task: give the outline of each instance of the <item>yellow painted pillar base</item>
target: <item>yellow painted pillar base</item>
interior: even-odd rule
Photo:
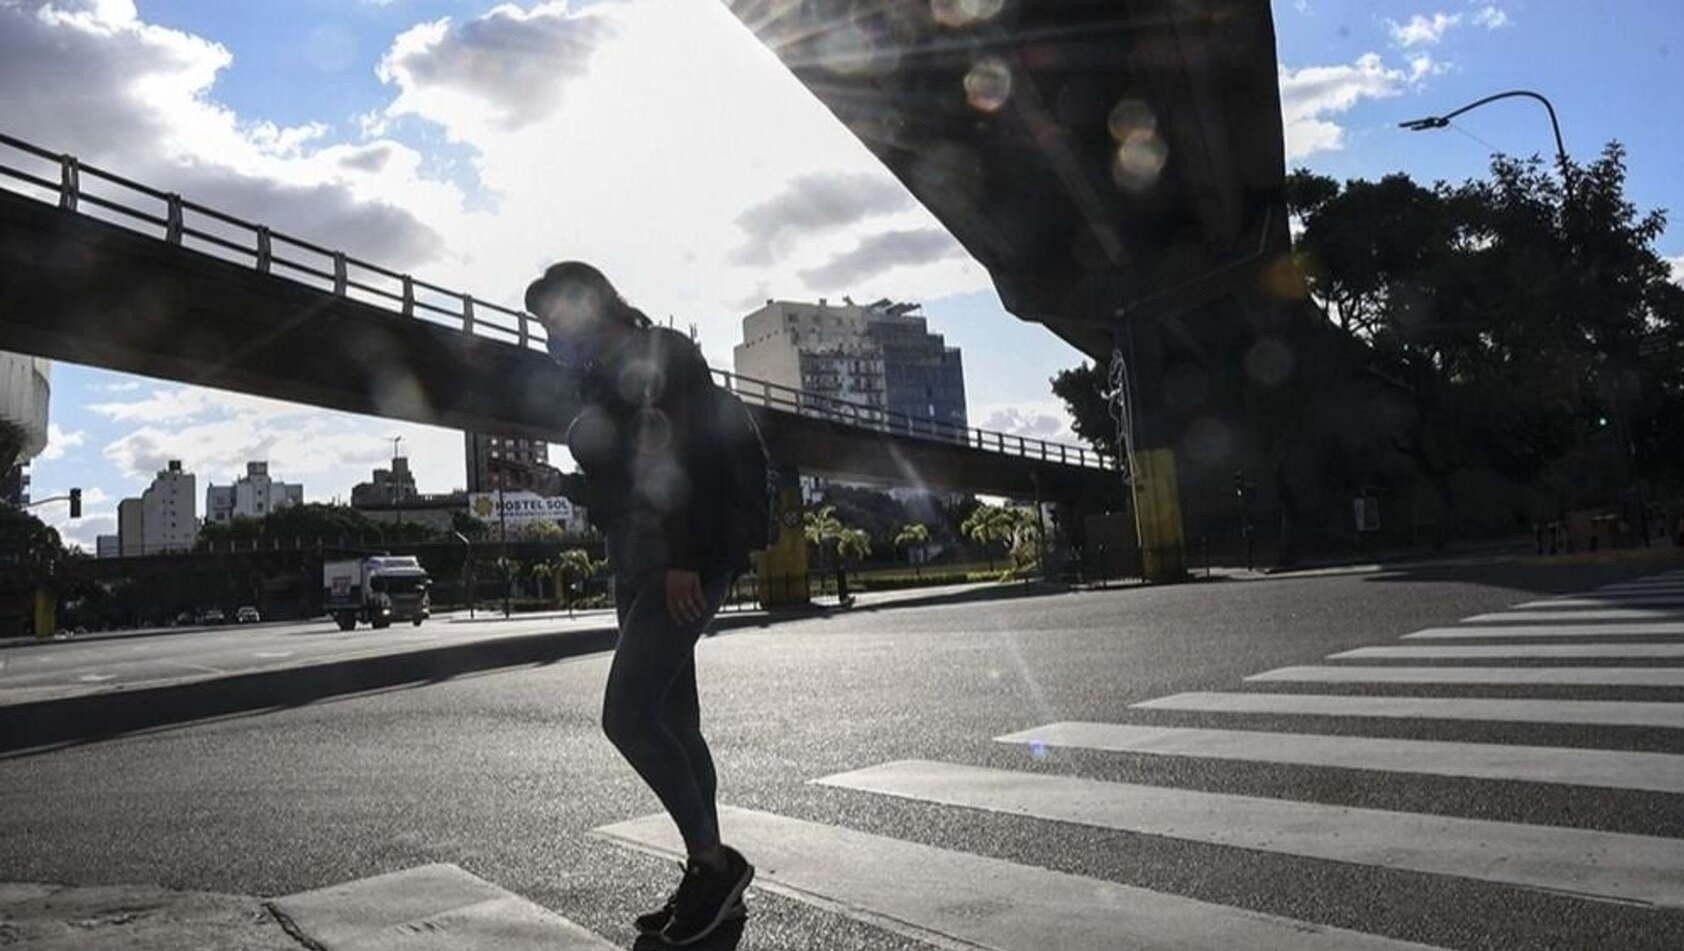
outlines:
[[[36,638],[49,638],[53,636],[56,630],[56,599],[47,591],[38,589],[35,593],[33,602],[34,630]]]
[[[1152,583],[1178,582],[1186,578],[1186,568],[1182,522],[1174,453],[1168,449],[1154,449],[1136,452],[1134,458],[1133,498],[1145,580]]]
[[[765,608],[803,606],[809,603],[808,582],[808,548],[804,530],[804,509],[799,480],[792,469],[779,478],[776,516],[778,520],[777,542],[759,554],[757,560],[760,603]]]

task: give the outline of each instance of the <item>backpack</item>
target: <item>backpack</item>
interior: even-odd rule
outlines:
[[[746,405],[730,390],[710,383],[708,387],[713,440],[719,451],[727,490],[720,502],[724,518],[721,526],[728,551],[742,555],[767,548],[777,540],[778,531],[775,513],[777,498],[776,474],[771,465],[762,435]]]

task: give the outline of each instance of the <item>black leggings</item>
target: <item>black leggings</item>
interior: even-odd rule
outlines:
[[[664,570],[652,570],[633,578],[616,578],[615,589],[619,636],[605,692],[602,720],[604,733],[659,799],[676,824],[691,855],[720,844],[716,801],[717,779],[711,755],[701,732],[694,651],[696,642],[719,607],[732,581],[729,570],[702,576],[707,609],[703,620],[676,626],[667,611]]]

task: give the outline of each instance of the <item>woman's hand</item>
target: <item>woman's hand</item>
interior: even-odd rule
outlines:
[[[707,607],[699,573],[694,571],[675,569],[670,569],[664,574],[668,612],[675,625],[697,622],[704,617]]]

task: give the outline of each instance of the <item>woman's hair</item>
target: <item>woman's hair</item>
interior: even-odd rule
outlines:
[[[546,298],[569,285],[581,286],[594,291],[605,305],[605,316],[641,328],[649,327],[653,323],[643,312],[628,304],[605,276],[593,266],[581,261],[564,261],[548,267],[541,277],[530,284],[525,292],[525,304],[527,312],[539,314]]]

